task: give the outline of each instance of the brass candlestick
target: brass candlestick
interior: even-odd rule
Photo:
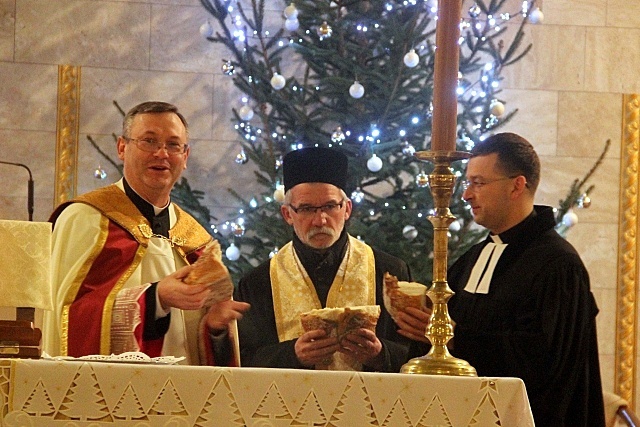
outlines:
[[[435,215],[428,217],[434,228],[433,282],[427,294],[433,303],[433,309],[425,335],[432,344],[431,350],[424,356],[412,359],[402,366],[401,373],[407,373],[463,376],[477,376],[476,370],[466,361],[454,357],[448,352],[447,344],[454,336],[452,321],[448,313],[447,301],[455,294],[448,285],[447,278],[448,240],[448,227],[455,219],[449,208],[450,203],[456,178],[451,171],[450,166],[452,162],[469,158],[469,153],[454,151],[421,151],[414,154],[420,161],[429,161],[435,164],[435,168],[429,176],[429,184],[435,204]]]

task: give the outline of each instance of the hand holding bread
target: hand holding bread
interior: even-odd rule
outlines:
[[[184,278],[184,282],[189,285],[209,285],[211,291],[209,296],[205,305],[208,306],[214,303],[230,300],[232,297],[234,287],[228,270],[222,261],[222,254],[219,242],[213,239],[204,249],[200,256],[193,265],[188,275]]]

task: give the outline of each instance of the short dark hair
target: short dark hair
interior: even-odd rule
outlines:
[[[123,137],[128,138],[130,137],[130,131],[132,123],[136,115],[150,113],[162,113],[169,112],[177,115],[185,127],[186,132],[188,137],[189,130],[187,122],[184,116],[180,113],[175,105],[160,101],[148,101],[139,104],[130,109],[126,114],[123,121]]]
[[[514,133],[505,132],[493,135],[478,143],[474,147],[471,151],[471,157],[490,155],[494,153],[498,154],[498,168],[507,176],[514,176],[523,175],[526,179],[528,185],[533,193],[536,191],[540,180],[540,162],[537,154],[533,146],[524,138]]]

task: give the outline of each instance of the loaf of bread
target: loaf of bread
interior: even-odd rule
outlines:
[[[305,313],[301,314],[300,318],[304,330],[308,332],[312,330],[321,329],[325,330],[328,336],[337,337],[340,342],[345,335],[356,329],[363,328],[376,332],[375,330],[380,313],[380,306],[376,305],[370,305],[366,306],[359,306],[340,308],[333,308],[315,309]]]
[[[383,295],[384,304],[387,310],[396,323],[398,313],[408,307],[421,308],[426,306],[426,294],[427,288],[425,285],[415,282],[398,281],[397,277],[386,272],[384,276]]]
[[[188,284],[198,284],[209,285],[212,289],[212,294],[205,305],[210,305],[216,302],[225,301],[231,299],[234,287],[228,270],[222,261],[222,254],[219,242],[213,239],[204,249],[200,256],[193,265],[193,268],[183,281]]]

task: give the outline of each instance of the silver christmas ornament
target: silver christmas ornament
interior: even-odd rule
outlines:
[[[503,103],[499,101],[495,100],[491,102],[490,107],[490,111],[492,115],[496,117],[500,117],[504,114],[505,110],[505,107]]]
[[[210,22],[208,20],[207,22],[201,25],[199,29],[200,34],[204,37],[207,38],[211,37],[213,34],[213,28]]]
[[[297,18],[295,17],[293,18],[287,18],[284,25],[287,30],[291,32],[298,30],[299,26],[299,22]]]
[[[571,210],[570,210],[566,213],[565,213],[562,219],[562,224],[569,228],[577,224],[578,222],[578,216]]]
[[[223,60],[223,62],[221,67],[222,73],[228,76],[235,74],[234,73],[234,65],[228,60]]]
[[[233,235],[237,237],[242,237],[245,233],[245,228],[243,224],[237,223],[231,223],[231,230]]]
[[[270,81],[271,86],[276,90],[281,90],[279,89],[285,88],[284,87],[286,83],[286,79],[281,75],[277,73],[274,73],[274,74]]]
[[[408,225],[404,227],[402,231],[403,237],[410,241],[415,239],[418,235],[418,231],[415,226],[411,225]]]
[[[412,156],[414,155],[416,151],[415,147],[408,142],[409,141],[405,141],[403,142],[402,153],[406,156]]]
[[[364,95],[365,91],[364,87],[357,81],[356,81],[350,86],[349,91],[350,96],[356,99],[360,98]]]
[[[94,176],[96,179],[103,180],[107,178],[107,174],[105,170],[99,165],[94,171]]]
[[[533,24],[537,24],[542,23],[544,19],[544,15],[540,8],[535,8],[528,16],[528,20]]]
[[[577,203],[579,208],[589,208],[591,205],[591,200],[589,196],[585,193],[579,199],[578,197]]]
[[[332,31],[333,31],[330,25],[329,26],[325,20],[317,29],[317,33],[321,40],[325,39],[326,38],[330,38],[332,35]]]
[[[240,255],[240,251],[238,247],[233,243],[231,243],[229,247],[226,249],[225,254],[230,261],[235,261],[239,259]]]
[[[235,162],[238,164],[245,164],[248,162],[248,158],[244,150],[241,151],[241,152],[236,155]]]
[[[248,121],[252,119],[254,115],[254,112],[251,106],[245,104],[239,109],[238,113],[240,118],[244,121]]]
[[[376,172],[380,171],[383,165],[383,161],[375,154],[373,154],[371,158],[368,159],[367,163],[367,167],[370,171],[375,173]]]
[[[419,61],[419,56],[415,51],[414,49],[411,49],[404,57],[403,59],[404,63],[407,67],[412,68],[418,65]]]
[[[421,188],[427,187],[429,182],[429,180],[428,175],[423,172],[420,172],[420,173],[416,175],[415,180],[417,186]]]
[[[334,143],[338,144],[342,142],[347,138],[339,125],[332,134],[331,137],[331,141]]]

